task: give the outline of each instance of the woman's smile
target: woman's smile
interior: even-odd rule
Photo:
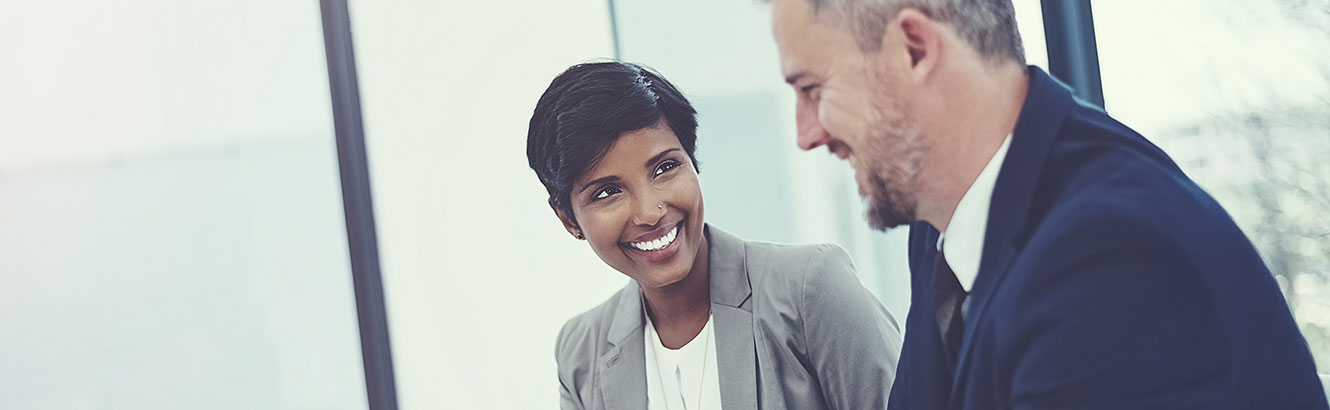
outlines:
[[[633,258],[643,260],[649,263],[656,264],[667,261],[677,254],[682,242],[678,240],[685,230],[685,219],[670,225],[666,225],[646,233],[631,241],[620,242],[620,246]]]

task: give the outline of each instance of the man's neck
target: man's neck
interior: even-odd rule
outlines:
[[[950,96],[945,113],[940,111],[934,119],[932,131],[928,137],[932,144],[921,178],[921,191],[918,205],[919,219],[929,223],[941,232],[945,232],[958,203],[1000,147],[1007,136],[1012,134],[1028,91],[1028,75],[1025,67],[1014,64],[1005,64],[1000,67],[991,68],[982,75],[959,77],[964,79],[948,90]]]

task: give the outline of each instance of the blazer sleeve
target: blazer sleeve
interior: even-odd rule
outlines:
[[[858,282],[853,263],[844,249],[833,245],[822,245],[809,261],[804,273],[800,307],[804,341],[821,389],[831,409],[844,410],[885,409],[896,372],[903,337],[895,320],[882,304]]]
[[[1130,215],[1108,212],[1062,224],[1044,240],[1033,244],[1026,250],[1041,256],[1023,282],[1008,288],[1019,289],[1011,309],[993,313],[1003,336],[997,349],[1011,378],[1010,396],[1013,409],[1228,408],[1236,404],[1217,402],[1222,395],[1220,379],[1229,366],[1228,345],[1205,281],[1166,236]]]
[[[560,395],[559,406],[560,410],[581,410],[585,409],[576,391],[573,379],[575,371],[570,369],[571,365],[566,363],[571,353],[569,344],[570,334],[570,327],[575,326],[571,321],[563,326],[556,342],[555,356],[557,364],[557,371]]]

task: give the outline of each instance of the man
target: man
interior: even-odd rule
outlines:
[[[1310,353],[1274,281],[1250,242],[1218,204],[1184,175],[1166,155],[1140,135],[1095,108],[1074,99],[1069,90],[1036,67],[1026,67],[1011,0],[773,0],[773,30],[786,80],[797,90],[798,146],[806,151],[822,146],[851,164],[873,228],[882,230],[911,223],[912,301],[897,380],[889,403],[895,409],[1327,409]]]

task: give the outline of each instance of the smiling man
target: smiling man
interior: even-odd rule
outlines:
[[[1026,67],[1011,0],[773,0],[773,31],[786,81],[797,91],[798,147],[807,150],[824,147],[853,167],[870,225],[881,230],[911,223],[912,304],[891,407],[897,409],[1326,409],[1326,402],[1309,352],[1274,281],[1255,250],[1224,210],[1149,141],[1099,110],[1075,99],[1067,88],[1036,67]]]

